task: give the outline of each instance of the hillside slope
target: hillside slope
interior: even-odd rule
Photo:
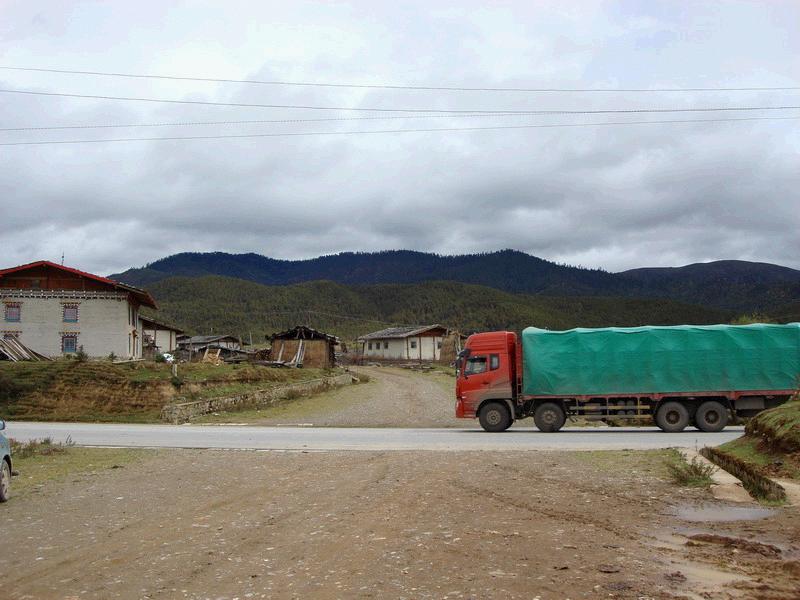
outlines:
[[[800,271],[769,263],[726,260],[707,263],[697,263],[681,267],[663,268],[640,268],[618,273],[620,277],[639,285],[646,296],[660,295],[694,303],[744,310],[757,310],[772,309],[795,300],[800,300]]]
[[[410,251],[391,251],[372,253],[346,253],[296,261],[277,260],[256,254],[198,253],[182,253],[159,260],[141,269],[131,269],[110,277],[130,284],[151,287],[154,283],[174,276],[197,277],[217,275],[237,278],[267,285],[287,285],[313,281],[328,280],[350,285],[375,284],[409,284],[430,281],[454,281],[485,286],[508,292],[557,296],[612,296],[666,298],[743,312],[765,311],[800,300],[800,271],[772,264],[741,261],[719,261],[672,268],[644,268],[615,273],[556,264],[518,251],[504,250],[498,252],[457,256],[446,256]]]
[[[159,301],[159,317],[172,321],[195,333],[223,332],[249,337],[251,333],[255,342],[261,342],[266,334],[299,324],[307,324],[347,339],[394,324],[415,324],[439,322],[466,332],[490,329],[519,329],[531,325],[554,329],[589,326],[696,323],[700,324],[724,321],[732,317],[730,312],[663,300],[604,297],[562,297],[513,294],[482,286],[451,282],[350,286],[328,281],[322,281],[283,286],[267,286],[234,278],[207,276],[198,278],[174,277],[154,283],[149,288]]]

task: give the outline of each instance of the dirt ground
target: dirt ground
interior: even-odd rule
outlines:
[[[157,452],[122,466],[51,482],[0,507],[0,588],[5,599],[189,598],[193,599],[298,598],[523,598],[529,600],[593,598],[742,598],[783,599],[800,598],[800,516],[796,509],[779,509],[766,519],[728,523],[690,522],[679,510],[712,501],[704,490],[678,488],[664,479],[663,452],[571,453],[340,452],[312,453],[171,450]]]
[[[394,367],[350,367],[354,374],[366,373],[370,379],[368,383],[344,386],[332,391],[286,402],[274,407],[213,415],[199,419],[195,422],[218,422],[245,423],[261,425],[298,425],[364,427],[477,427],[477,421],[454,418],[455,378],[439,372],[422,373]]]

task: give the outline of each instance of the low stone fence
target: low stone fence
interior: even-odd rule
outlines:
[[[713,447],[705,447],[700,450],[700,454],[726,471],[741,480],[743,486],[754,498],[775,501],[786,501],[786,491],[781,485],[762,475],[753,467],[738,458]]]
[[[217,398],[181,403],[172,403],[163,407],[161,413],[161,420],[175,424],[189,422],[192,418],[214,412],[272,405],[282,400],[331,388],[349,384],[357,381],[350,372],[339,375],[274,386],[260,390],[223,398]]]

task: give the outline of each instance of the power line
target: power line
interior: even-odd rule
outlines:
[[[260,104],[167,99],[160,99],[137,97],[95,95],[37,91],[0,89],[0,93],[34,95],[38,96],[133,101],[160,103],[218,106],[319,110],[330,110],[368,112],[457,114],[504,114],[542,115],[597,114],[663,113],[684,112],[754,111],[759,110],[781,110],[798,109],[800,106],[761,106],[725,107],[634,109],[563,110],[538,110],[434,109],[380,108],[346,107],[307,105]]]
[[[114,142],[198,140],[231,139],[284,137],[325,136],[368,134],[407,133],[474,131],[522,129],[585,127],[633,125],[648,124],[678,124],[775,120],[787,120],[800,119],[800,115],[788,117],[752,117],[708,119],[628,121],[585,123],[571,123],[470,127],[402,129],[398,130],[337,131],[319,132],[286,132],[278,133],[190,136],[161,137],[70,140],[21,142],[2,142],[0,146],[22,146],[97,143]]]
[[[477,113],[475,114],[451,115],[446,114],[420,115],[394,115],[370,117],[337,117],[306,119],[245,120],[237,121],[207,121],[160,123],[110,124],[94,124],[54,126],[33,126],[0,128],[0,131],[12,132],[18,131],[63,130],[86,129],[127,128],[152,127],[228,125],[253,124],[284,124],[351,121],[394,120],[440,118],[489,117],[516,116],[517,115],[498,115],[490,113]]]
[[[127,78],[222,83],[251,84],[275,86],[322,87],[331,88],[378,89],[421,91],[457,91],[480,92],[517,92],[540,93],[574,93],[661,92],[717,92],[740,91],[783,91],[800,90],[800,86],[701,87],[681,88],[547,88],[438,86],[338,83],[286,81],[278,80],[260,80],[160,75],[111,72],[23,67],[0,66],[3,70],[102,76]]]

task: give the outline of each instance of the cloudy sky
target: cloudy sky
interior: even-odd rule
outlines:
[[[614,270],[730,258],[774,262],[800,269],[800,119],[582,126],[590,123],[666,120],[800,117],[800,109],[714,112],[486,115],[424,111],[594,111],[799,106],[800,90],[612,92],[453,91],[252,84],[99,76],[0,69],[0,214],[0,267],[66,255],[66,264],[100,273],[114,272],[181,251],[255,252],[278,258],[302,258],[341,251],[407,248],[448,254],[516,248],[547,259]],[[241,80],[439,87],[613,89],[800,87],[800,2],[745,2],[435,2],[65,2],[0,0],[0,66]],[[9,90],[241,104],[326,107],[334,110],[148,102],[17,94]],[[327,134],[40,145],[2,145],[16,142],[280,134]],[[141,125],[134,127],[11,131],[7,129],[89,125]],[[402,129],[462,129],[397,133],[350,133]],[[375,112],[343,109],[404,109],[424,112]],[[568,124],[572,127],[519,127]]]

